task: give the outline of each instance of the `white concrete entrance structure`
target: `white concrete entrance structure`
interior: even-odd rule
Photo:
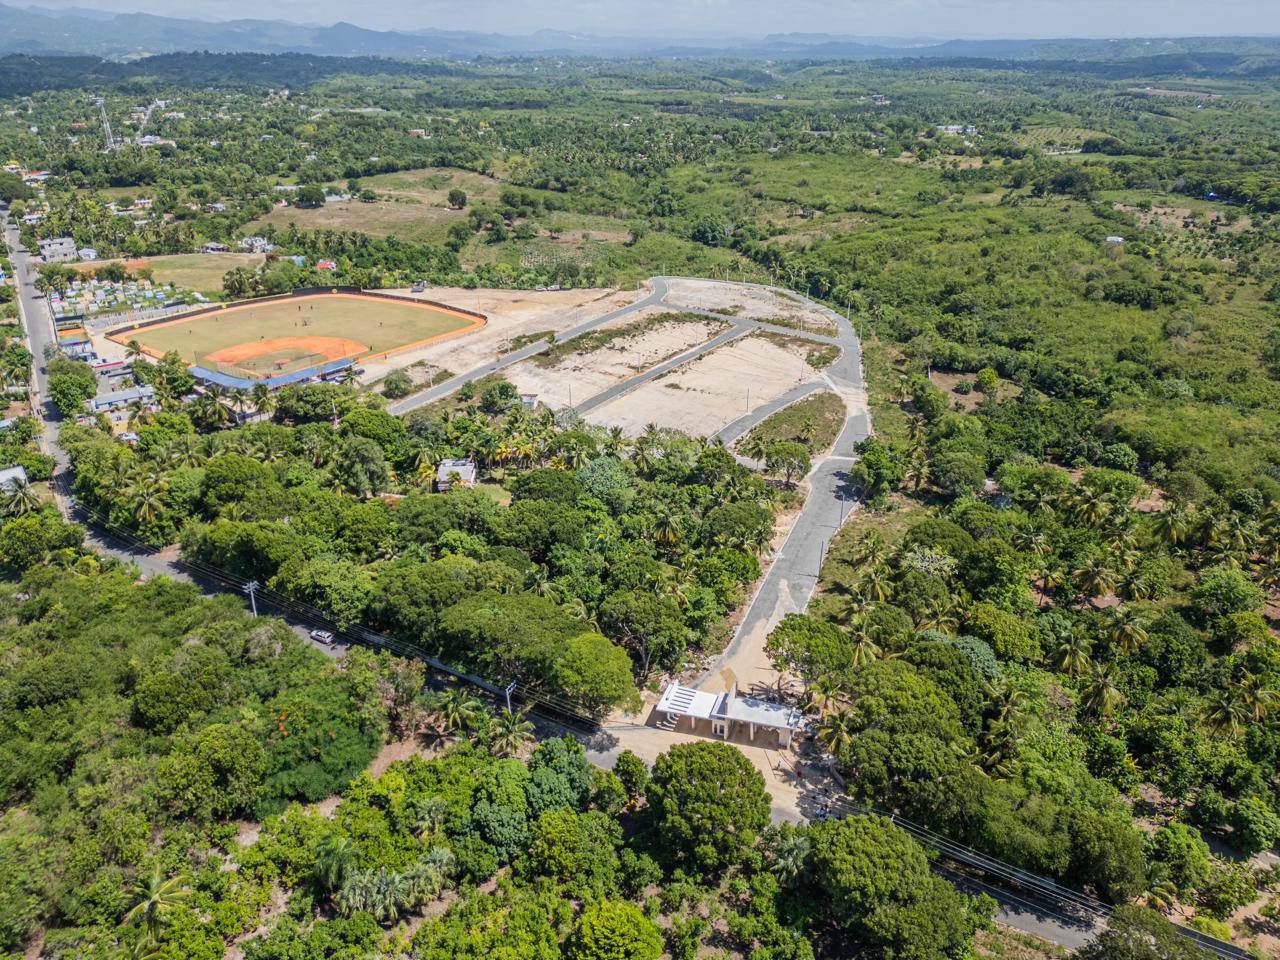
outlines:
[[[654,710],[670,718],[689,717],[696,732],[698,720],[710,721],[712,735],[727,739],[732,736],[734,723],[747,725],[749,739],[754,742],[757,727],[776,730],[779,748],[789,747],[794,734],[805,726],[805,718],[801,711],[793,707],[738,694],[736,684],[726,693],[714,693],[702,691],[672,683],[664,691]]]

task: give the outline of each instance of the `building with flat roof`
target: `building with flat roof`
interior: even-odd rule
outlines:
[[[665,690],[655,709],[670,719],[688,716],[696,733],[699,720],[708,721],[711,735],[726,739],[733,735],[734,724],[747,726],[749,740],[754,741],[758,729],[775,730],[779,747],[784,748],[789,746],[795,733],[805,728],[806,720],[802,712],[794,707],[739,694],[735,683],[727,693],[717,693],[702,691],[672,683]]]
[[[444,459],[437,465],[435,484],[438,492],[447,492],[455,483],[467,487],[475,487],[477,480],[477,473],[476,464],[468,459]]]
[[[16,487],[20,487],[28,484],[28,478],[24,468],[20,464],[5,468],[0,468],[0,490],[11,490]]]
[[[87,408],[93,413],[104,412],[126,406],[135,401],[151,402],[155,396],[155,390],[149,385],[140,385],[100,395],[86,401]]]
[[[40,241],[38,243],[39,254],[42,261],[47,263],[71,261],[77,259],[77,248],[74,240],[68,236]]]

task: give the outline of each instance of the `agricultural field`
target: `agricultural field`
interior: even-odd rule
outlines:
[[[118,328],[109,335],[116,343],[138,342],[144,352],[157,357],[174,350],[187,362],[236,369],[258,377],[330,360],[390,353],[484,325],[482,319],[408,300],[394,300],[349,294],[316,294],[256,304],[251,302],[140,328]]]

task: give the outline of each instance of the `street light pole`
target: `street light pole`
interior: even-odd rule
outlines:
[[[256,608],[256,591],[262,586],[257,580],[250,580],[243,588],[248,594],[250,599],[252,613],[255,618],[259,615]]]

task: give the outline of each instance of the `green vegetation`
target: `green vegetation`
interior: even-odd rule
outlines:
[[[27,244],[63,234],[108,256],[176,255],[258,234],[274,247],[262,262],[223,271],[221,293],[234,298],[308,284],[619,287],[659,272],[776,283],[847,312],[862,336],[874,429],[849,471],[866,504],[832,542],[815,603],[773,630],[767,652],[802,687],[817,733],[858,803],[919,822],[1010,863],[1122,905],[1083,960],[1202,956],[1158,915],[1193,910],[1195,927],[1275,953],[1278,874],[1253,860],[1280,840],[1280,642],[1275,631],[1280,574],[1280,139],[1273,62],[1264,50],[1242,60],[823,62],[510,62],[440,63],[189,55],[118,65],[49,57],[1,72],[0,153],[52,173],[42,196],[4,179]],[[772,826],[756,767],[725,743],[672,748],[651,771],[632,756],[612,775],[591,771],[569,743],[528,751],[528,721],[456,698],[421,700],[418,668],[357,655],[329,666],[273,627],[168,583],[140,584],[81,550],[82,531],[26,489],[6,497],[0,549],[12,601],[3,605],[5,765],[3,936],[14,950],[43,925],[62,956],[160,945],[164,957],[215,956],[246,931],[245,956],[578,957],[964,958],[991,912],[930,872],[927,852],[877,813],[799,828]],[[115,439],[100,421],[63,426],[78,502],[143,536],[317,606],[339,624],[363,623],[497,680],[516,679],[598,714],[721,647],[773,534],[776,507],[796,501],[716,445],[653,429],[630,441],[617,430],[531,415],[497,374],[398,420],[379,395],[332,384],[195,398],[179,356],[136,364],[161,404],[129,411],[136,447]],[[841,415],[821,393],[775,415],[742,443],[785,488],[804,477]],[[155,121],[169,144],[102,151],[93,92],[121,131],[139,100],[171,99],[183,114]],[[387,730],[460,742],[347,786]],[[57,407],[78,415],[94,378],[82,363],[47,357]],[[480,487],[433,493],[443,457],[474,458]],[[0,449],[41,478],[32,422],[22,420]],[[545,361],[606,346],[636,325],[554,344]],[[238,848],[229,819],[266,816],[258,842]],[[5,380],[20,385],[29,356],[5,344]],[[289,802],[345,794],[332,819]],[[388,946],[386,928],[412,917],[407,946]],[[823,370],[835,348],[805,340],[810,363]],[[1159,96],[1191,81],[1214,97]],[[49,291],[70,281],[60,267],[42,275]],[[388,376],[387,397],[413,388]]]
[[[843,401],[835,394],[827,391],[819,391],[785,407],[767,418],[748,433],[738,444],[738,448],[749,456],[757,455],[746,451],[767,452],[768,446],[783,442],[800,442],[812,453],[819,453],[830,449],[844,424],[846,411]],[[764,455],[756,459],[767,459]]]

